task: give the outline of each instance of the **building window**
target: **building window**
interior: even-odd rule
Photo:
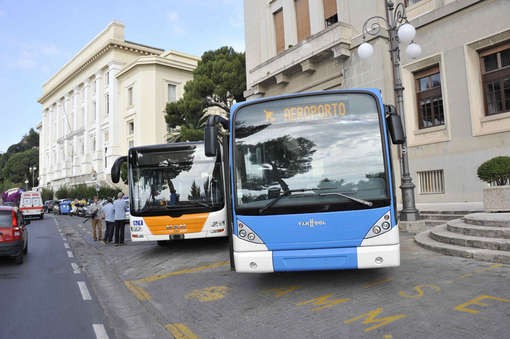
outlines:
[[[436,65],[430,68],[414,73],[416,84],[417,94],[419,128],[422,129],[437,126],[444,125],[445,122],[444,117],[443,103],[439,67],[440,66]]]
[[[444,178],[443,169],[435,170],[421,171],[417,172],[419,180],[419,188],[421,194],[439,194],[444,193]]]
[[[128,91],[127,96],[128,94],[128,107],[129,107],[133,106],[133,87],[130,87],[126,90]]]
[[[298,43],[304,40],[310,36],[310,24],[309,7],[308,0],[294,0],[295,6],[296,17],[297,29],[297,33]]]
[[[176,86],[177,85],[169,84],[168,83],[167,90],[167,98],[168,102],[175,102],[177,101]]]
[[[510,42],[480,52],[482,72],[482,81],[485,104],[485,109],[486,115],[492,115],[510,111]]]
[[[273,18],[275,31],[276,49],[276,50],[278,54],[284,51],[285,49],[284,25],[283,16],[283,10],[281,7],[279,10],[274,13],[273,14]]]
[[[338,22],[337,5],[336,0],[323,0],[325,26],[328,27]]]
[[[105,131],[103,136],[104,140],[104,144],[107,145],[108,145],[109,141],[109,135],[108,131]]]
[[[132,147],[134,147],[134,141],[135,140],[131,139],[129,141],[129,145],[130,149]]]
[[[134,134],[134,123],[133,121],[129,121],[128,124],[128,135],[130,135],[130,136]]]
[[[109,84],[109,71],[106,71],[105,74],[105,85],[108,86]]]
[[[105,97],[105,111],[106,115],[109,115],[110,111],[110,99],[109,94],[106,94]]]

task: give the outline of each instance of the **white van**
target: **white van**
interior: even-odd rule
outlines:
[[[40,192],[32,191],[22,192],[20,200],[19,208],[22,213],[24,217],[38,217],[43,220],[44,214],[44,209],[41,194]]]

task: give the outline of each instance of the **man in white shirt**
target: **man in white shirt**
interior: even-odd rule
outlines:
[[[125,231],[124,227],[125,225],[126,201],[122,199],[124,195],[122,192],[119,192],[117,198],[113,203],[114,208],[115,230],[115,239],[114,241],[116,246],[124,244],[124,235]]]
[[[107,198],[107,202],[103,208],[102,209],[106,225],[106,229],[104,237],[104,242],[107,243],[111,243],[113,239],[114,232],[115,226],[115,211],[113,203],[111,198]]]

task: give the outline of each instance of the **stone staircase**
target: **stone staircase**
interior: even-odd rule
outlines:
[[[416,235],[415,240],[418,244],[425,248],[448,255],[456,256],[491,262],[510,264],[510,213],[473,213],[457,219],[450,219],[445,223],[440,224]]]
[[[425,221],[425,225],[428,227],[436,226],[444,224],[451,220],[462,218],[463,216],[474,212],[479,212],[477,211],[429,211],[425,210],[420,212],[420,218]]]

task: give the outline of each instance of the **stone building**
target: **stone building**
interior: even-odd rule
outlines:
[[[479,165],[494,156],[510,154],[510,10],[510,2],[506,0],[407,0],[401,1],[410,23],[417,29],[415,41],[421,45],[422,52],[416,60],[408,58],[405,52],[406,46],[400,43],[401,73],[404,89],[404,116],[411,176],[415,185],[416,202],[421,203],[450,202],[481,202],[484,184],[475,174]],[[356,50],[363,41],[362,27],[368,18],[378,16],[388,19],[387,2],[383,0],[360,1],[356,0],[244,0],[245,24],[247,87],[245,95],[248,100],[256,98],[294,92],[342,88],[367,87],[380,88],[386,103],[395,103],[393,65],[390,58],[387,29],[374,36],[366,36],[366,40],[372,44],[375,53],[368,59],[360,59]],[[394,165],[399,183],[399,151],[393,151]]]
[[[88,184],[111,184],[110,169],[117,157],[127,154],[128,147],[166,142],[167,132],[164,116],[166,103],[174,101],[182,96],[185,83],[192,79],[192,72],[196,67],[200,58],[175,51],[167,51],[124,40],[124,25],[113,21],[43,85],[43,93],[39,101],[42,106],[42,121],[40,129],[40,187],[57,189],[63,185]]]

